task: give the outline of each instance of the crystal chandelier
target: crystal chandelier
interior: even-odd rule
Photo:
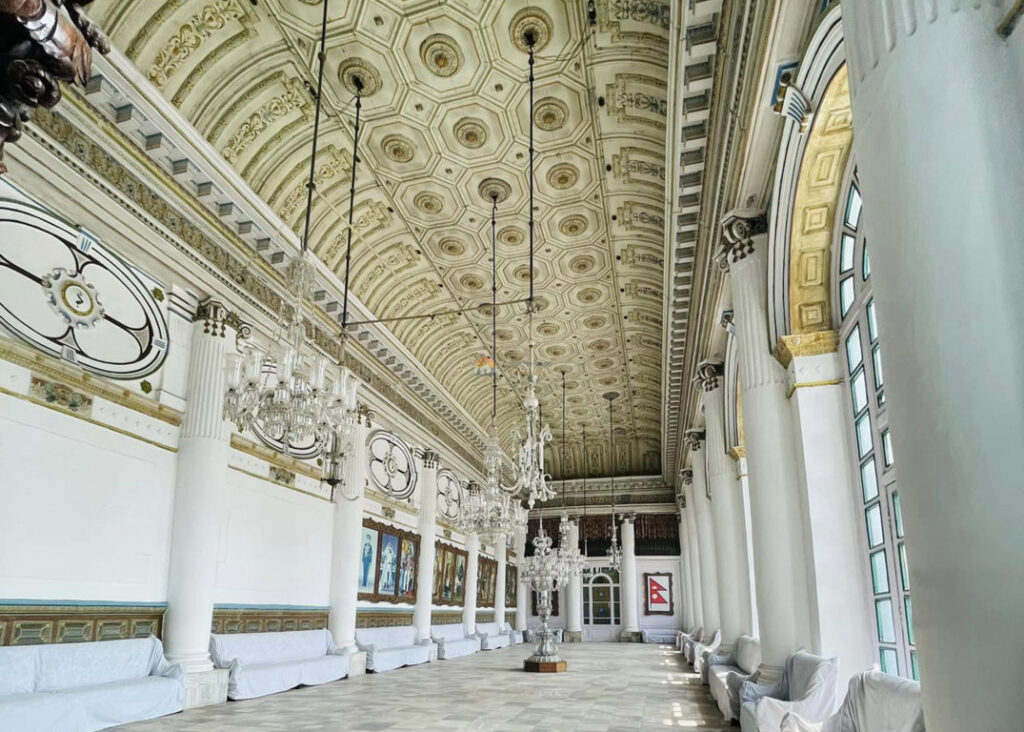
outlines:
[[[553,498],[555,494],[544,468],[544,446],[551,438],[550,428],[542,424],[536,392],[537,379],[535,351],[533,340],[533,316],[537,309],[534,297],[534,192],[534,53],[535,37],[531,29],[524,34],[524,40],[529,50],[529,199],[529,297],[527,303],[528,329],[531,340],[526,393],[523,403],[526,412],[525,435],[520,438],[520,447],[515,465],[516,481],[512,491],[526,495],[529,507],[533,508],[536,502],[543,502]]]
[[[250,343],[243,350],[243,354],[229,354],[225,364],[226,390],[223,407],[224,418],[234,422],[240,432],[257,427],[272,440],[279,441],[285,452],[302,445],[307,454],[311,443],[315,452],[338,451],[339,444],[350,433],[356,409],[358,383],[340,364],[330,389],[327,384],[328,360],[319,354],[309,359],[304,349],[305,337],[304,312],[312,297],[315,286],[315,272],[308,247],[312,198],[314,188],[325,56],[327,4],[325,0],[321,32],[316,107],[304,234],[301,244],[301,254],[290,263],[287,272],[287,287],[293,303],[286,307],[272,348],[267,352]]]
[[[611,543],[607,551],[607,555],[610,567],[617,572],[621,569],[623,557],[621,548],[618,541],[617,527],[615,509],[615,493],[614,486],[615,466],[613,412],[613,401],[619,395],[614,392],[608,392],[604,396],[609,402],[609,429],[611,474],[610,473],[612,502],[611,525]]]
[[[583,517],[581,523],[581,529],[584,533],[582,559],[582,571],[585,576],[589,576],[595,574],[597,570],[595,566],[588,563],[589,551],[586,523],[587,515],[587,481],[588,461],[586,429],[583,425],[582,432],[583,454],[583,474],[582,478],[583,508]]]
[[[558,557],[566,576],[577,577],[581,575],[585,564],[585,558],[579,551],[578,542],[571,542],[571,524],[565,505],[565,468],[567,455],[565,446],[566,430],[566,371],[561,372],[562,378],[562,427],[561,444],[562,484],[561,489],[562,503],[559,527],[559,546],[557,550]]]

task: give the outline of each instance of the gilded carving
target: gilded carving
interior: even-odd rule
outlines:
[[[168,78],[199,48],[201,44],[215,32],[224,28],[230,21],[242,18],[246,12],[237,0],[217,0],[204,7],[194,15],[171,36],[157,54],[147,76],[157,87],[162,88],[166,85]]]

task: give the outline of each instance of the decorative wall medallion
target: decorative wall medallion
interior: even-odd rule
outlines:
[[[454,134],[457,141],[463,146],[472,149],[480,148],[486,141],[488,137],[488,133],[487,128],[483,121],[476,118],[471,118],[467,117],[460,120],[454,126]]]
[[[562,128],[568,115],[568,109],[565,103],[553,97],[548,97],[536,102],[534,113],[534,122],[536,127],[544,131],[554,131]]]
[[[518,246],[524,243],[525,239],[525,234],[523,230],[514,226],[509,226],[503,228],[498,231],[497,236],[498,241],[509,246]]]
[[[382,150],[387,157],[395,162],[406,163],[412,160],[415,153],[415,149],[413,143],[406,138],[400,135],[388,135],[383,140],[381,144]]]
[[[422,212],[431,215],[436,215],[442,212],[443,208],[443,202],[441,198],[429,192],[421,192],[414,197],[413,202],[414,206]]]
[[[31,396],[44,402],[83,416],[90,416],[92,408],[92,398],[85,394],[75,391],[71,387],[32,375],[29,391]]]
[[[403,441],[391,433],[379,431],[369,439],[369,469],[371,481],[374,487],[392,498],[405,499],[412,495],[416,485],[417,473],[411,452]]]
[[[554,188],[562,190],[570,188],[579,180],[579,172],[576,167],[568,163],[562,163],[554,166],[550,169],[547,178],[547,182]]]
[[[438,247],[443,254],[452,257],[458,257],[465,254],[466,249],[464,244],[456,238],[446,237],[439,242]]]
[[[595,259],[589,255],[580,255],[570,259],[569,266],[572,272],[579,274],[583,274],[592,271],[596,264]]]
[[[561,220],[558,226],[560,232],[565,235],[570,236],[578,236],[584,233],[588,226],[587,220],[584,216],[578,215],[570,215]]]
[[[449,77],[456,73],[461,67],[463,63],[463,54],[454,40],[449,36],[442,34],[434,34],[423,41],[420,47],[420,58],[431,72],[441,77]]]
[[[338,73],[339,79],[348,91],[354,95],[357,90],[354,80],[355,76],[359,78],[363,84],[362,97],[370,97],[381,89],[381,78],[378,72],[369,64],[361,58],[354,57],[341,62]]]
[[[487,178],[480,182],[478,193],[485,202],[489,203],[493,201],[500,203],[506,200],[509,196],[511,192],[511,188],[509,184],[502,180],[495,178]]]
[[[25,341],[51,355],[75,363],[96,374],[117,379],[136,379],[158,370],[167,355],[168,338],[166,321],[151,293],[152,284],[147,285],[119,259],[107,252],[91,234],[76,230],[47,212],[14,201],[0,201],[0,323]]]
[[[530,50],[523,36],[528,32],[532,32],[534,39],[533,51],[540,52],[549,42],[553,27],[552,21],[549,15],[541,9],[536,7],[527,7],[515,14],[510,24],[510,37],[517,48],[525,54]]]
[[[459,516],[463,494],[462,484],[450,470],[443,469],[437,472],[437,511],[444,519],[453,520]]]

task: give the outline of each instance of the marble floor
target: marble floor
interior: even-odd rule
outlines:
[[[528,645],[478,653],[469,657],[367,675],[314,687],[301,688],[268,697],[196,709],[152,721],[121,727],[132,732],[175,730],[194,732],[217,730],[286,730],[293,732],[320,730],[386,730],[390,731],[467,730],[478,732],[525,732],[529,730],[605,732],[681,729],[730,730],[694,673],[685,669],[681,655],[671,647],[651,644],[584,643],[560,645],[562,657],[568,661],[570,671],[560,674],[534,674],[522,672],[522,660],[532,652]]]

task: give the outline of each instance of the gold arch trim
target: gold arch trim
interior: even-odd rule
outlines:
[[[847,67],[844,63],[830,81],[816,114],[802,160],[794,200],[789,261],[790,332],[795,335],[832,330],[832,276],[831,253],[836,214],[840,209],[841,190],[852,146],[853,130]]]

